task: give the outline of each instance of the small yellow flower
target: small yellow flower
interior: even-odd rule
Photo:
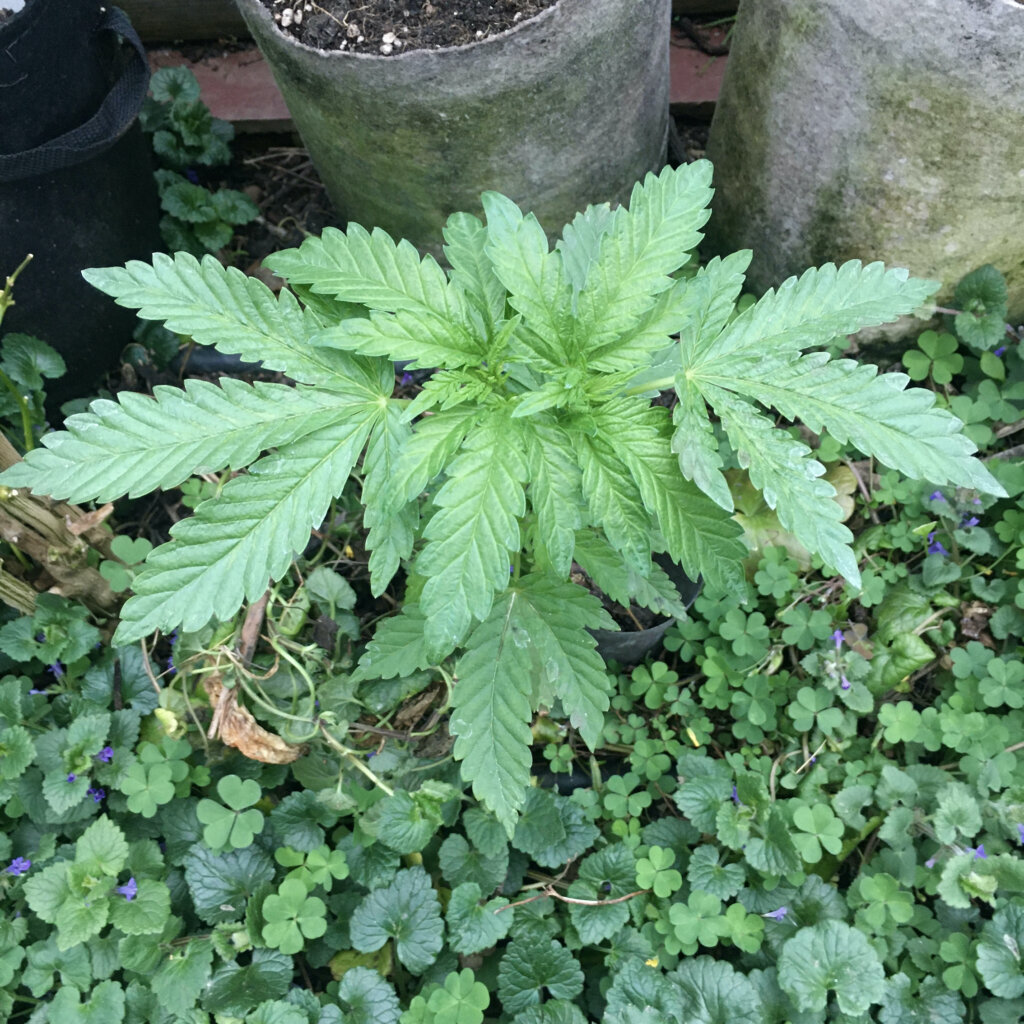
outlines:
[[[645,965],[656,969],[659,965],[659,959],[656,957],[645,960]]]

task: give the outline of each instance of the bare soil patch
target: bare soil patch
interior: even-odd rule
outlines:
[[[362,0],[261,0],[282,30],[312,48],[390,56],[418,49],[439,49],[470,44],[504,32],[554,5],[557,0]]]

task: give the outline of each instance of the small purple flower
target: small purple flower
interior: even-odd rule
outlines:
[[[199,175],[194,169],[190,168],[185,170],[185,176],[190,183],[194,184],[199,184]]]
[[[95,759],[104,763],[109,763],[113,760],[114,752],[112,746],[107,745],[98,752],[94,757]]]
[[[962,519],[960,527],[964,529],[973,527],[978,525],[980,521],[976,516],[971,516],[969,517],[965,515]]]
[[[926,861],[924,866],[928,869],[932,869],[935,865],[937,860],[937,855],[934,855]]]
[[[166,670],[168,674],[172,675],[176,674],[177,670],[174,663],[174,658],[173,654],[167,658],[167,668]]]
[[[841,673],[841,689],[845,691],[850,689],[852,684],[845,675],[844,673]]]
[[[781,922],[785,919],[789,912],[789,908],[786,906],[782,906],[774,911],[763,914],[762,916],[766,918]]]
[[[31,867],[31,861],[23,857],[17,857],[4,869],[5,873],[9,874],[16,877],[26,873]]]
[[[811,764],[815,764],[817,760],[816,756],[811,755],[813,756],[810,757],[810,762]]]
[[[406,387],[414,383],[414,378],[412,374],[404,371],[400,379],[400,386]]]
[[[35,637],[36,642],[40,643],[44,643],[46,639],[46,636],[44,632],[39,632]]]
[[[55,679],[61,679],[64,675],[64,670],[60,662],[56,661],[48,667],[48,671],[53,675]]]
[[[1018,832],[1018,838],[1020,843],[1024,846],[1024,824],[1019,823],[1016,825]]]
[[[742,806],[741,802],[738,795],[738,790],[736,785],[732,785],[731,797],[732,801],[738,806]]]
[[[967,848],[966,852],[973,853],[975,859],[988,859],[983,844],[979,844],[976,848]]]
[[[120,894],[123,895],[127,901],[131,901],[136,897],[138,889],[135,879],[132,876],[125,885],[116,887],[116,891]]]
[[[937,501],[946,502],[947,500],[944,495],[940,490],[936,490],[929,496],[929,500],[933,501]]]
[[[842,647],[844,640],[844,635],[842,630],[837,628],[831,635],[831,637],[835,644],[835,647],[837,651]]]
[[[45,689],[39,689],[33,688],[28,691],[28,695],[41,695],[49,692]]]
[[[65,780],[69,783],[73,783],[76,781],[77,777],[75,773],[68,773]]]
[[[929,554],[939,554],[945,557],[949,555],[949,552],[940,541],[935,540],[935,530],[928,534],[928,546],[927,550]]]
[[[1007,346],[1004,345],[997,348],[993,353],[996,357],[1000,357],[1005,353]]]
[[[87,795],[91,796],[94,802],[99,803],[105,798],[106,794],[104,789],[100,787],[92,787],[87,790]]]

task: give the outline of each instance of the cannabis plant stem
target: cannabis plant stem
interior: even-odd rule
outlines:
[[[394,791],[377,777],[358,757],[355,753],[336,740],[328,731],[323,724],[319,723],[320,729],[326,741],[357,769],[365,775],[389,797],[394,795]]]
[[[0,369],[0,380],[14,398],[20,412],[26,450],[31,450],[34,446],[34,439],[32,434],[31,415],[27,402],[14,383],[4,371]],[[19,275],[33,258],[33,254],[30,253],[6,280],[3,290],[0,294],[0,323],[1,325],[6,311],[14,302],[12,295],[14,285]]]

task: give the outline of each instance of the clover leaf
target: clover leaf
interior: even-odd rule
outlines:
[[[672,850],[657,846],[651,846],[647,851],[647,856],[639,858],[636,863],[636,878],[637,886],[642,889],[652,889],[658,898],[667,898],[682,887],[683,881],[681,873],[673,867],[676,855]]]
[[[343,880],[349,876],[349,868],[344,852],[340,850],[332,850],[325,844],[305,854],[289,847],[282,847],[275,851],[275,860],[283,866],[295,868],[285,877],[300,881],[307,891],[321,885],[329,893],[335,880]]]
[[[842,838],[845,828],[828,805],[820,804],[810,805],[798,804],[793,811],[793,824],[798,831],[794,832],[792,838],[804,862],[809,864],[820,862],[823,849],[833,854],[838,854],[842,846]]]
[[[724,917],[721,913],[722,901],[709,893],[694,891],[690,895],[686,903],[677,903],[672,905],[669,911],[669,918],[676,938],[685,950],[695,951],[697,943],[711,948],[727,933],[728,927]]]
[[[321,899],[307,895],[307,889],[300,880],[289,878],[282,882],[276,894],[269,895],[263,902],[262,912],[265,923],[262,930],[263,939],[270,947],[280,949],[281,953],[296,954],[303,948],[305,938],[318,938],[326,932],[326,905]]]
[[[481,1024],[484,1019],[484,1011],[490,1003],[490,995],[486,986],[476,980],[472,969],[467,968],[458,973],[452,972],[446,976],[442,987],[435,988],[429,995],[426,1001],[426,1008],[429,1014],[425,1019],[431,1024]]]
[[[250,779],[243,780],[236,775],[226,775],[217,784],[217,793],[227,806],[205,798],[200,801],[196,809],[198,818],[206,827],[203,833],[204,842],[213,850],[242,849],[251,845],[256,834],[262,832],[264,825],[264,815],[255,808],[245,810],[261,799],[262,792],[258,783]]]

